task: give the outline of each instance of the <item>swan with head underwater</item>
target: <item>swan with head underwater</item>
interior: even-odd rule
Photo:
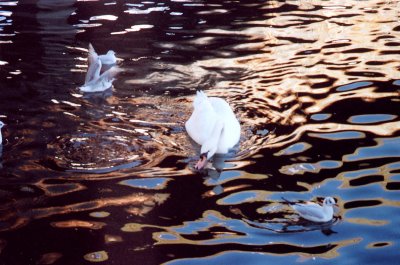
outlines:
[[[239,142],[240,138],[240,124],[228,103],[224,99],[215,97],[209,97],[202,91],[197,91],[193,104],[194,109],[189,119],[185,124],[186,131],[189,135],[197,144],[201,145],[200,160],[195,164],[195,169],[199,170],[205,167],[209,159],[215,154],[225,154]]]

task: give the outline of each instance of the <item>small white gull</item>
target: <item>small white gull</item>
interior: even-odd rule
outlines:
[[[115,53],[113,51],[109,51],[107,54],[98,56],[91,44],[89,44],[88,55],[88,69],[86,74],[85,81],[84,85],[78,88],[83,92],[100,92],[108,89],[113,85],[114,77],[122,70],[116,66],[113,66],[107,70],[102,72],[102,65],[112,65],[116,63]]]
[[[334,198],[330,197],[326,197],[323,202],[322,206],[318,204],[312,202],[302,203],[293,202],[286,199],[282,197],[282,199],[288,203],[301,217],[307,220],[314,222],[328,222],[332,220],[334,211],[332,206],[336,205]]]
[[[114,66],[109,69],[101,74],[100,73],[102,64],[100,59],[98,57],[96,61],[93,65],[93,70],[91,66],[90,65],[86,78],[87,82],[82,86],[78,88],[83,92],[99,92],[104,91],[110,88],[115,78],[114,77],[122,70],[116,66]]]
[[[103,65],[112,65],[116,64],[117,60],[117,59],[113,50],[109,50],[106,54],[100,55],[97,54],[93,46],[89,42],[89,50],[88,48],[89,56],[89,60],[92,56],[93,59],[100,58],[101,61]]]

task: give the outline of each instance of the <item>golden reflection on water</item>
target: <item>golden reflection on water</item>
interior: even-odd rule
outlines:
[[[396,79],[398,75],[398,66],[392,55],[398,51],[397,45],[386,45],[390,43],[396,43],[396,37],[400,37],[399,32],[392,30],[397,27],[397,20],[388,18],[398,17],[397,2],[366,1],[352,1],[345,4],[334,1],[328,3],[312,1],[289,1],[293,5],[297,5],[297,10],[284,11],[281,7],[285,4],[277,1],[268,1],[265,5],[265,9],[271,9],[268,18],[256,19],[245,22],[241,30],[223,29],[207,29],[203,32],[207,37],[192,38],[188,43],[195,46],[204,45],[213,40],[212,34],[220,36],[234,35],[243,38],[249,42],[230,46],[226,51],[255,50],[257,54],[231,58],[216,58],[199,60],[187,65],[164,65],[160,63],[159,67],[166,67],[166,74],[156,71],[150,73],[144,79],[139,75],[133,78],[128,77],[123,81],[126,86],[154,83],[185,82],[184,75],[190,73],[191,81],[200,83],[209,78],[207,69],[218,68],[207,89],[210,96],[220,96],[226,98],[233,107],[242,123],[243,132],[240,148],[248,153],[239,153],[238,158],[242,159],[257,153],[262,147],[275,148],[297,141],[305,132],[331,132],[347,130],[355,130],[375,133],[379,135],[389,135],[398,129],[397,123],[386,123],[381,126],[327,123],[315,124],[307,124],[310,115],[319,113],[345,100],[359,99],[366,101],[397,97],[398,92],[383,92],[372,86],[349,91],[333,91],[333,88],[360,81],[374,81]],[[143,96],[132,98],[121,98],[113,95],[105,100],[113,107],[107,110],[98,108],[101,120],[84,126],[93,130],[109,130],[130,132],[139,130],[150,137],[148,144],[153,145],[157,155],[150,155],[141,168],[153,166],[159,163],[158,157],[166,157],[171,154],[193,156],[195,152],[185,133],[167,133],[176,128],[183,127],[184,122],[191,110],[190,98],[184,97],[173,98],[165,97]],[[59,104],[53,104],[54,111],[70,107],[85,106],[89,102],[97,102],[92,99],[75,98],[75,101],[56,100]],[[256,131],[267,126],[297,126],[292,133],[276,135],[273,129],[265,135],[257,135]],[[185,45],[163,42],[158,44],[166,49],[184,49]],[[85,115],[80,107],[79,112],[67,112],[78,117],[95,115],[93,109],[88,109]],[[227,80],[221,77],[238,72],[242,73],[236,81]],[[120,120],[120,124],[109,124],[112,117]],[[316,6],[311,15],[307,11]],[[150,104],[156,108],[147,108],[145,104]],[[219,80],[214,86],[213,79]],[[155,163],[147,164],[149,160]],[[93,103],[91,107],[97,108]]]
[[[38,208],[32,208],[26,207],[32,204],[28,202],[20,200],[17,204],[21,207],[23,203],[28,204],[22,207],[29,208],[23,212],[16,212],[10,211],[6,214],[2,216],[1,220],[12,220],[14,223],[5,229],[9,230],[17,228],[24,225],[32,219],[38,219],[50,217],[56,215],[67,215],[73,213],[96,210],[111,206],[116,206],[123,207],[127,213],[138,215],[140,216],[149,212],[156,206],[164,202],[170,195],[163,193],[148,194],[138,193],[133,193],[132,195],[108,198],[101,198],[90,201],[81,202],[66,205]],[[88,223],[87,221],[69,221],[53,224],[58,227],[62,226],[63,227],[76,225],[79,226],[92,226],[91,228],[101,224],[97,222]],[[10,203],[3,206],[3,211],[7,208],[13,208],[15,207],[14,203]]]
[[[380,226],[386,225],[390,222],[386,220],[375,220],[360,218],[346,218],[346,221],[351,223],[367,225],[378,226]]]
[[[58,228],[82,228],[93,229],[97,230],[98,229],[102,229],[106,224],[107,223],[97,222],[93,222],[78,220],[68,220],[70,221],[65,221],[55,222],[51,223],[52,226]]]
[[[49,252],[51,253],[47,253],[43,254],[38,262],[38,264],[52,264],[54,263],[63,256],[62,253],[54,252]]]
[[[220,81],[208,94],[227,98],[236,109],[239,116],[245,127],[262,127],[266,124],[295,125],[299,127],[292,134],[277,136],[272,133],[268,134],[268,141],[264,141],[257,137],[250,136],[242,140],[241,147],[256,153],[260,146],[274,148],[295,141],[306,131],[319,131],[323,129],[328,131],[354,130],[371,132],[380,135],[389,135],[398,130],[398,123],[386,123],[381,126],[356,126],[348,124],[328,124],[314,125],[306,124],[309,115],[321,112],[340,101],[358,99],[366,101],[397,97],[399,92],[381,92],[374,87],[360,88],[352,91],[334,92],[332,88],[359,81],[384,81],[398,78],[398,65],[392,56],[399,51],[397,46],[385,45],[390,42],[396,42],[400,35],[398,31],[392,30],[399,25],[395,18],[399,15],[398,2],[366,1],[352,1],[345,4],[339,2],[291,1],[291,4],[299,5],[299,10],[285,12],[281,9],[266,20],[245,21],[246,30],[237,31],[225,30],[218,34],[234,34],[256,40],[253,44],[260,49],[258,54],[238,58],[216,59],[197,61],[196,65],[205,68],[218,66],[222,69],[227,67],[241,69],[247,76],[239,81]],[[284,3],[270,0],[265,6],[272,9],[281,7]],[[307,10],[314,6],[323,8],[312,11],[312,15],[308,15]],[[379,66],[373,66],[379,61]],[[245,93],[245,97],[238,96]]]

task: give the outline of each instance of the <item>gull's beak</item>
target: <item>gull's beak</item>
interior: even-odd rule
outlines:
[[[196,164],[195,167],[196,170],[199,170],[204,169],[208,162],[207,159],[207,154],[202,154],[201,153],[200,158]]]

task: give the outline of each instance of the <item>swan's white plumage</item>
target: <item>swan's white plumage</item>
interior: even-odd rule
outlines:
[[[216,153],[225,154],[240,141],[240,125],[236,117],[228,103],[224,99],[213,97],[209,97],[202,91],[198,91],[193,103],[194,111],[185,125],[186,130],[192,139],[201,146],[201,153],[207,153],[207,159],[211,158]]]
[[[323,202],[322,206],[318,204],[310,202],[306,203],[299,203],[291,202],[285,199],[284,200],[288,202],[293,209],[298,212],[301,217],[307,220],[315,222],[328,222],[332,220],[334,212],[333,207],[335,204],[335,200],[331,197],[326,197]]]

